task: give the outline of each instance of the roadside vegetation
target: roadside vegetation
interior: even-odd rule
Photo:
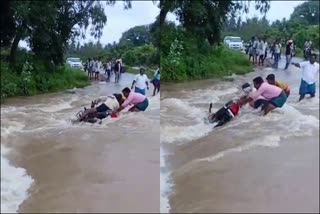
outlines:
[[[260,19],[256,17],[245,20],[241,20],[241,14],[249,12],[249,4],[255,4],[256,9],[262,14],[266,14],[270,7],[270,1],[261,1],[257,0],[253,1],[214,1],[210,0],[198,1],[179,1],[163,0],[160,14],[161,32],[161,63],[162,81],[168,82],[185,81],[199,79],[218,78],[232,74],[241,74],[252,71],[252,66],[248,61],[248,56],[232,50],[223,47],[222,41],[225,36],[240,36],[246,43],[250,40],[252,36],[257,36],[266,37],[269,44],[272,44],[276,39],[280,39],[284,48],[287,39],[292,38],[297,45],[296,56],[302,57],[303,53],[303,45],[306,40],[311,40],[314,44],[314,51],[319,52],[319,1],[307,1],[296,7],[291,15],[289,20],[277,20],[271,23],[265,17]],[[179,21],[179,25],[166,21],[166,15],[170,12],[174,13]]]
[[[270,1],[214,1],[210,0],[198,1],[179,1],[163,0],[161,3],[160,22],[161,32],[161,58],[160,69],[162,73],[162,81],[169,82],[186,81],[200,79],[215,78],[219,78],[233,74],[242,74],[252,71],[252,65],[249,63],[245,54],[225,48],[221,43],[224,24],[230,18],[232,14],[248,12],[248,2],[252,2],[260,12],[264,13],[268,11],[270,5]],[[166,16],[169,12],[174,13],[180,24],[178,25],[166,21]]]
[[[104,11],[105,6],[112,6],[115,4],[123,4],[124,9],[130,9],[132,5],[130,0],[119,2],[113,0],[101,1],[66,1],[62,0],[54,1],[14,1],[4,0],[1,9],[1,19],[6,21],[0,23],[1,31],[1,103],[6,98],[16,96],[24,96],[56,91],[63,90],[75,87],[83,87],[89,84],[85,72],[73,69],[65,65],[66,56],[75,54],[72,50],[72,45],[85,38],[86,30],[96,39],[100,39],[102,35],[102,31],[107,21],[107,16]],[[123,57],[127,61],[128,65],[156,63],[155,62],[157,52],[153,40],[143,44],[135,44],[140,41],[130,41],[129,38],[135,36],[128,33],[128,38],[119,44],[108,44],[101,53],[105,59],[112,57]],[[98,56],[98,52],[85,52],[78,55],[83,59]],[[30,50],[26,50],[19,47],[21,41],[26,42]],[[84,49],[90,51],[92,48],[90,42]],[[142,30],[138,27],[137,31]]]
[[[4,50],[1,56],[1,102],[3,102],[6,98],[16,96],[27,96],[50,92],[54,92],[76,87],[79,88],[89,85],[88,78],[84,72],[70,67],[66,65],[56,66],[34,59],[31,53],[29,53],[25,50],[18,50],[17,52],[18,60],[13,68],[9,63],[2,59],[6,57]]]
[[[253,70],[253,68],[251,64],[243,53],[221,46],[210,46],[210,44],[201,42],[201,38],[197,37],[196,35],[192,35],[180,29],[172,23],[171,23],[166,26],[167,32],[161,41],[162,45],[161,52],[162,50],[160,69],[162,71],[162,80],[168,82],[173,82],[191,80],[214,78],[220,78],[234,74],[244,74]]]

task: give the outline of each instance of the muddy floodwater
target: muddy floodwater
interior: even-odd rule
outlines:
[[[27,212],[31,213],[44,212],[159,212],[159,186],[160,144],[159,140],[160,132],[160,96],[151,97],[153,86],[148,93],[149,101],[149,107],[145,112],[120,114],[120,118],[106,118],[101,125],[95,124],[85,124],[71,125],[70,120],[83,106],[87,106],[100,95],[108,95],[114,93],[120,93],[124,87],[130,87],[134,75],[124,74],[121,79],[119,84],[102,82],[95,82],[91,86],[81,89],[69,90],[65,92],[29,97],[8,99],[1,107],[1,212]]]
[[[297,104],[299,87],[301,76],[301,70],[291,66],[287,71],[268,68],[258,68],[255,72],[242,76],[233,76],[227,81],[221,81],[207,80],[188,83],[164,85],[161,97],[161,189],[161,211],[166,212],[195,213],[206,213],[241,212],[245,213],[268,212],[304,213],[308,212],[319,213],[319,82],[317,82],[317,93],[315,98],[304,100]],[[241,85],[246,82],[252,83],[253,78],[260,75],[264,78],[270,73],[274,73],[276,78],[289,84],[291,88],[291,93],[284,107],[276,110],[264,117],[259,116],[257,111],[247,107],[242,108],[240,115],[225,126],[216,130],[204,120],[208,113],[209,102],[213,102],[214,110],[220,109],[228,100],[241,96]],[[278,66],[284,68],[284,63]],[[293,61],[301,61],[294,58]]]

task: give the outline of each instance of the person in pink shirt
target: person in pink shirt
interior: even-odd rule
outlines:
[[[261,106],[262,104],[262,110],[264,111],[264,115],[268,114],[271,111],[276,108],[281,108],[285,103],[287,99],[286,95],[282,89],[274,85],[268,84],[266,81],[265,83],[262,77],[255,77],[257,78],[253,79],[254,86],[257,90],[251,94],[247,97],[243,98],[240,102],[242,106],[243,105],[249,102],[254,101],[256,102],[259,101],[259,96],[265,97],[265,101],[260,104]]]
[[[120,112],[121,111],[126,107],[131,104],[134,106],[128,110],[132,112],[145,111],[149,104],[148,100],[146,96],[132,91],[127,87],[122,90],[123,95],[127,98],[126,99],[123,103],[116,111],[116,112]]]

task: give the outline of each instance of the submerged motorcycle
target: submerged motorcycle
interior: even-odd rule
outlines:
[[[87,112],[91,109],[89,108],[83,107],[85,108],[81,110],[75,115],[75,119],[73,119],[71,120],[72,124],[81,123],[79,122],[96,123],[99,119],[101,125],[102,120],[111,115],[111,116],[115,117],[115,115],[112,115],[112,111],[98,112],[93,113],[89,113]],[[97,105],[96,101],[92,101],[91,104],[91,108],[93,108]]]

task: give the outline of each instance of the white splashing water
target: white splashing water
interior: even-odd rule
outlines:
[[[9,150],[1,144],[1,213],[17,213],[20,205],[28,196],[28,190],[31,186],[34,180],[30,176],[26,174],[26,170],[22,168],[18,168],[12,165],[5,157],[8,154]]]
[[[1,213],[17,213],[20,205],[27,199],[28,195],[28,191],[31,186],[34,182],[33,178],[29,176],[24,168],[16,167],[9,161],[7,157],[10,153],[11,150],[1,144]],[[9,116],[6,114],[20,114],[25,117],[29,115],[23,111],[28,111],[31,109],[35,109],[40,110],[46,112],[55,112],[70,108],[71,108],[70,103],[58,103],[55,105],[49,105],[51,104],[43,105],[32,105],[20,107],[16,107],[10,106],[1,107],[1,113],[3,117],[1,121],[1,139],[4,140],[8,138],[9,136],[17,133],[42,131],[46,129],[60,127],[60,128],[66,125],[66,120],[59,120],[49,117],[45,119],[50,125],[42,127],[35,126],[35,127],[26,126],[24,119],[20,121],[15,121]]]
[[[19,206],[28,196],[27,192],[33,182],[32,178],[26,174],[26,169],[16,167],[12,165],[6,157],[9,154],[10,150],[1,143],[1,213],[17,213]],[[12,134],[21,131],[25,126],[24,124],[19,122],[13,121],[8,121],[6,128],[2,123],[1,130],[1,140],[5,139]],[[15,108],[8,108],[6,112],[11,112],[17,109]]]
[[[279,145],[280,140],[280,136],[274,135],[276,136],[268,136],[257,139],[250,142],[244,145],[233,148],[220,152],[209,157],[195,160],[195,162],[200,162],[204,161],[213,162],[224,157],[224,156],[228,155],[232,153],[245,151],[259,146],[266,147],[278,147]]]
[[[61,111],[63,110],[70,109],[72,108],[71,103],[58,103],[58,104],[47,106],[46,106],[38,109],[44,112],[52,113],[55,112]]]
[[[166,172],[164,171],[166,166],[165,161],[165,157],[166,155],[161,147],[160,148],[160,213],[169,213],[169,208],[170,210],[168,195],[171,190],[171,186],[172,187],[169,181],[169,172]]]
[[[14,121],[6,121],[6,126],[5,126],[2,121],[1,124],[1,137],[4,138],[8,137],[9,135],[14,133],[17,132],[21,131],[25,126],[26,125],[20,122]]]

